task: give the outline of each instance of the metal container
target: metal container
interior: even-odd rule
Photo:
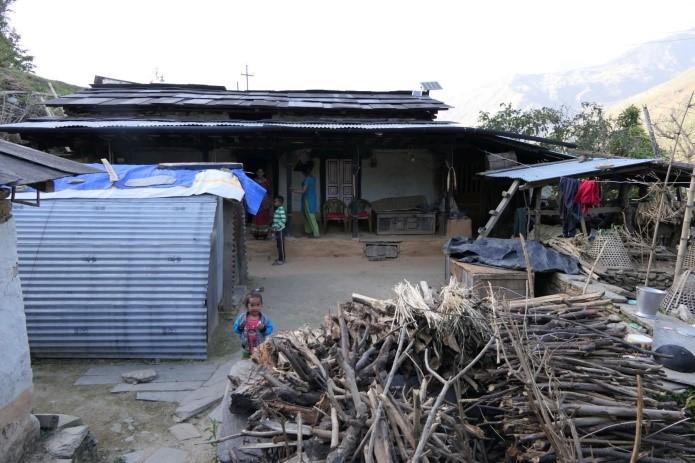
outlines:
[[[665,291],[649,287],[637,287],[637,306],[638,310],[637,315],[644,318],[655,319],[657,311],[666,295]]]

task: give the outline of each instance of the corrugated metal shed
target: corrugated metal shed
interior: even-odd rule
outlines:
[[[595,174],[602,174],[608,172],[619,171],[642,165],[652,164],[655,160],[649,159],[615,158],[592,158],[594,159],[582,160],[578,159],[510,168],[483,172],[479,174],[490,178],[518,179],[528,183],[536,183],[554,180],[563,177],[574,177]]]
[[[204,195],[179,198],[86,200],[82,199],[45,200],[39,208],[16,205],[13,210],[17,225],[19,268],[25,302],[27,327],[32,354],[38,357],[155,358],[204,359],[207,354],[207,318],[206,297],[209,279],[218,277],[210,274],[211,264],[211,237],[216,230],[214,226],[218,201],[216,197]]]

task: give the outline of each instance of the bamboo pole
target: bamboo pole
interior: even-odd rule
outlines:
[[[695,91],[692,92],[682,117],[675,139],[663,185],[663,189],[660,193],[660,197],[654,229],[645,279],[645,286],[648,286],[651,268],[654,256],[658,234],[659,225],[663,208],[666,188],[667,187],[671,171],[678,145],[678,143],[687,114],[692,104],[693,96],[695,95]]]

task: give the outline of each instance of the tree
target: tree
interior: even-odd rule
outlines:
[[[609,150],[613,154],[638,158],[648,158],[654,155],[649,137],[640,120],[640,111],[636,106],[630,105],[618,115],[611,138]]]
[[[22,49],[19,44],[20,40],[19,34],[10,26],[8,16],[10,11],[10,7],[14,0],[0,0],[0,67],[11,68],[29,72],[34,69],[33,56],[27,54],[26,50]]]
[[[483,128],[507,131],[575,143],[579,150],[641,158],[652,156],[651,144],[640,120],[640,111],[634,106],[628,107],[615,119],[606,115],[604,109],[598,104],[585,102],[578,113],[573,114],[564,106],[558,109],[548,107],[521,109],[515,108],[510,104],[501,104],[498,113],[479,112],[479,126]]]
[[[523,110],[513,108],[511,103],[502,104],[498,113],[479,112],[479,125],[484,128],[511,132],[525,135],[557,139],[564,139],[568,136],[569,120],[565,106],[558,109],[546,107]]]

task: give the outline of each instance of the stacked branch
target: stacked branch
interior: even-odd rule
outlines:
[[[466,461],[471,462],[516,461],[630,461],[634,446],[641,462],[681,461],[683,455],[695,454],[695,445],[687,442],[687,417],[660,392],[661,369],[647,355],[621,341],[624,324],[612,323],[600,315],[608,303],[600,294],[556,295],[502,304],[494,300],[476,301],[453,282],[434,295],[426,285],[400,284],[393,300],[378,300],[358,295],[327,317],[323,329],[306,329],[279,335],[260,347],[253,358],[265,368],[261,376],[232,393],[232,406],[255,410],[243,435],[260,442],[243,446],[261,451],[265,461],[390,462]]]
[[[466,413],[479,415],[476,424],[503,437],[517,461],[623,461],[666,462],[691,460],[695,454],[695,442],[685,435],[691,434],[689,420],[675,402],[669,401],[661,388],[662,370],[649,354],[623,341],[625,325],[621,323],[612,323],[602,315],[602,307],[608,304],[598,294],[569,297],[553,296],[503,305],[493,301],[494,327],[498,337],[501,362],[494,371],[479,372],[473,379],[488,385],[489,392],[467,408]]]

